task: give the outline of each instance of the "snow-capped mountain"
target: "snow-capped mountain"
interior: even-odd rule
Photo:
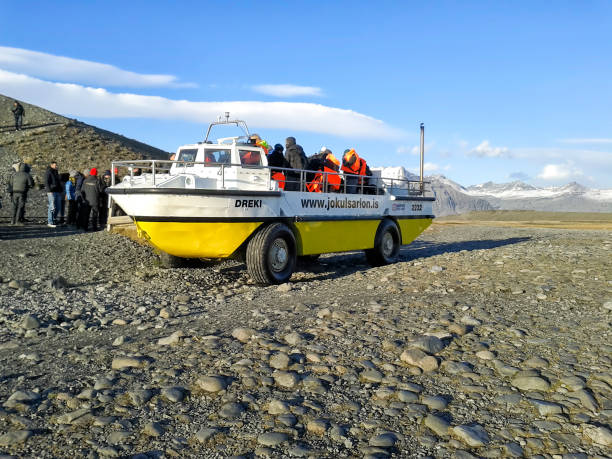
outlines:
[[[471,196],[486,199],[494,208],[502,210],[530,210],[568,212],[612,212],[612,190],[604,190],[590,189],[576,182],[572,182],[561,187],[553,187],[539,188],[520,181],[498,184],[490,182],[472,186],[466,188],[466,193]]]
[[[499,184],[491,182],[465,187],[441,174],[424,177],[429,182],[436,199],[434,203],[434,215],[439,216],[451,215],[474,211],[495,210],[530,210],[564,212],[612,212],[612,189],[601,190],[591,189],[575,182],[559,187],[540,188],[520,181]],[[401,167],[387,167],[383,168],[372,168],[373,173],[386,181],[399,179],[416,180],[420,178]]]

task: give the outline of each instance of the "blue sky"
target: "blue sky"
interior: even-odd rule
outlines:
[[[247,121],[252,129],[274,144],[293,134],[309,155],[324,145],[337,152],[353,146],[374,166],[402,166],[418,170],[418,124],[426,123],[426,173],[444,175],[464,185],[520,179],[539,186],[556,186],[574,180],[594,188],[612,188],[612,2],[344,2],[264,2],[28,2],[0,1],[0,92],[120,133],[173,152],[179,145],[200,140],[209,120],[227,109]]]

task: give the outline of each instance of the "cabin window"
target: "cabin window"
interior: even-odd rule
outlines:
[[[262,164],[261,154],[259,150],[240,150],[239,152],[241,164],[247,166],[261,166]]]
[[[225,164],[229,165],[231,162],[231,150],[227,149],[205,149],[204,154],[204,159],[205,165],[212,165]]]
[[[178,161],[193,162],[195,162],[197,154],[197,149],[184,149],[179,151]]]

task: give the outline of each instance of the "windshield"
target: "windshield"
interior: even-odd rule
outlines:
[[[231,149],[209,149],[205,149],[204,158],[205,164],[230,164],[231,160]]]
[[[197,149],[183,149],[179,151],[178,161],[194,162],[196,159],[197,153]]]

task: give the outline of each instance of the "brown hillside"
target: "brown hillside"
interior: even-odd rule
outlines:
[[[12,111],[13,99],[0,94],[0,162],[5,168],[7,163],[17,158],[32,164],[32,174],[41,179],[49,161],[55,158],[61,172],[74,169],[82,171],[96,166],[99,170],[110,169],[112,160],[122,160],[153,158],[160,159],[168,159],[168,153],[154,147],[49,111],[37,106],[21,102],[25,110],[23,130],[18,132],[14,131],[14,121]]]

